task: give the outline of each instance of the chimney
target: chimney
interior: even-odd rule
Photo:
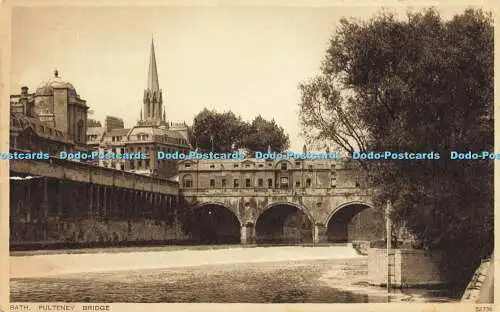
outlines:
[[[28,87],[26,86],[22,86],[21,89],[21,95],[25,96],[28,95]]]

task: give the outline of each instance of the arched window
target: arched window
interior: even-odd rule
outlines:
[[[192,176],[188,174],[189,175],[185,175],[182,180],[182,186],[186,188],[190,188],[193,187],[193,183]]]

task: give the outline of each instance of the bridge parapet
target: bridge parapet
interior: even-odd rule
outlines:
[[[85,163],[60,159],[56,157],[51,157],[46,160],[40,160],[36,159],[30,160],[13,159],[9,160],[10,171],[15,173],[34,176],[40,176],[50,178],[103,185],[108,186],[172,195],[178,195],[179,192],[178,183],[173,181],[158,177],[145,176],[129,172],[122,171],[110,168],[99,167]],[[18,152],[26,152],[11,149],[11,153]]]

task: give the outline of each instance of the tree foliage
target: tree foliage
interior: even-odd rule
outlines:
[[[493,22],[490,14],[480,10],[469,9],[449,20],[443,20],[434,9],[411,12],[402,20],[389,13],[381,13],[367,21],[343,19],[331,41],[319,76],[299,86],[302,93],[300,117],[309,141],[326,141],[336,143],[346,152],[367,151],[438,152],[442,158],[436,161],[395,160],[391,161],[367,161],[362,164],[370,174],[372,185],[379,191],[375,199],[381,207],[388,198],[393,201],[394,219],[408,228],[418,238],[425,248],[447,249],[474,261],[490,253],[493,245],[493,165],[491,160],[458,161],[449,159],[449,151],[493,151]]]
[[[231,112],[220,113],[214,110],[211,111],[205,108],[194,119],[192,130],[195,141],[195,146],[204,151],[211,151],[213,143],[213,152],[229,152],[241,148],[245,148],[253,152],[258,151],[267,151],[268,145],[275,151],[282,151],[289,147],[289,138],[282,127],[276,124],[275,120],[268,121],[259,115],[250,123],[243,121],[241,117],[237,116]]]
[[[277,125],[273,118],[271,121],[265,120],[262,116],[258,115],[247,128],[247,133],[243,139],[244,147],[253,152],[259,151],[266,152],[269,146],[272,151],[282,151],[289,147],[289,137],[285,133],[283,128]]]

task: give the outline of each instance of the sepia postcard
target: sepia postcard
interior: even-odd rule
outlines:
[[[499,183],[498,121],[494,117],[496,3],[394,1],[364,2],[328,1],[37,1],[1,1],[0,168],[1,182],[0,245],[0,311],[359,311],[495,311],[495,217],[494,182]]]

